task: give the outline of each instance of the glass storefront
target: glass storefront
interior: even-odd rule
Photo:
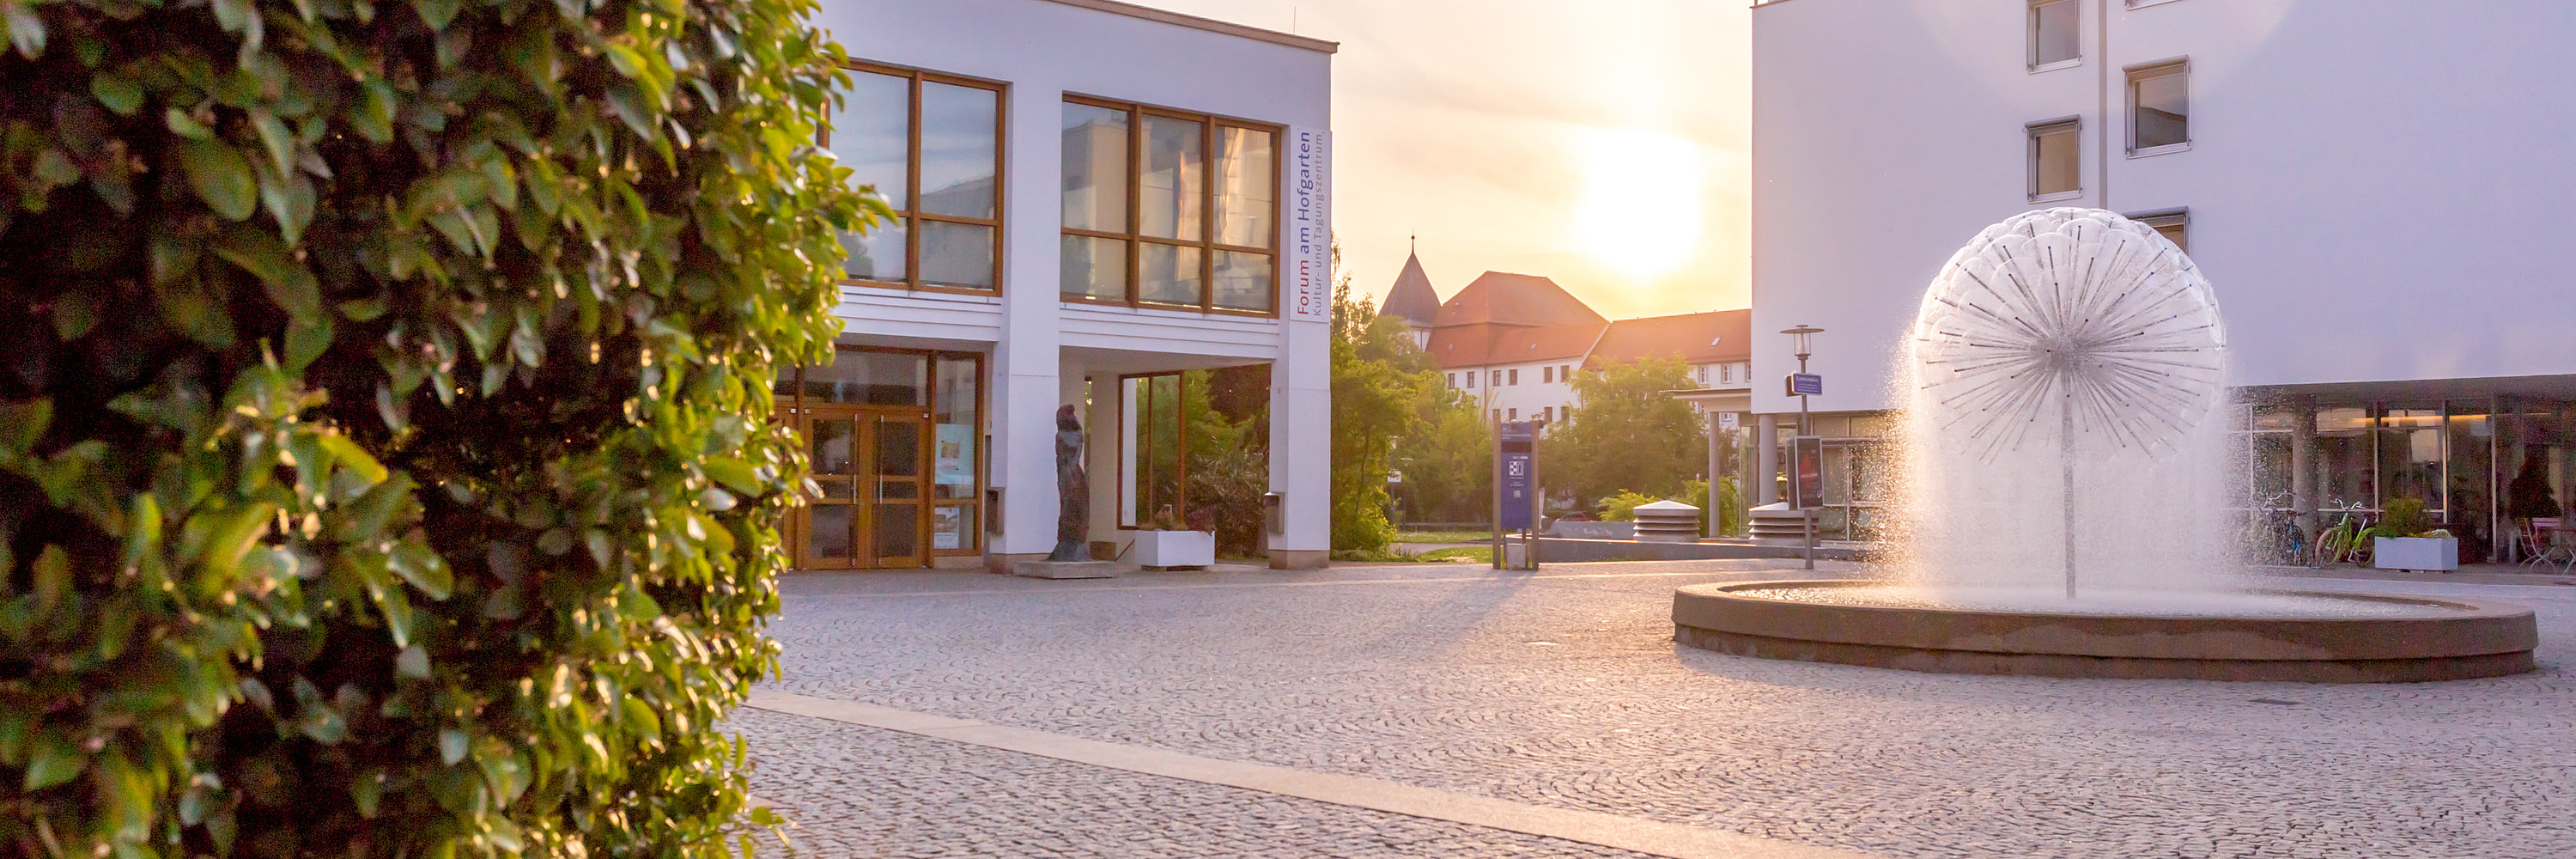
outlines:
[[[788,537],[797,569],[899,568],[928,566],[935,557],[980,554],[982,486],[982,358],[977,354],[841,347],[832,363],[784,372],[775,390],[777,419],[789,422],[805,437],[818,496],[789,518]]]
[[[2488,398],[2317,404],[2307,461],[2313,490],[2311,512],[2327,514],[2349,507],[2375,516],[2395,499],[2414,499],[2460,539],[2463,563],[2514,559],[2516,536],[2527,529],[2529,519],[2565,516],[2576,491],[2576,401]],[[2292,406],[2275,403],[2243,406],[2234,421],[2245,478],[2241,506],[2250,513],[2292,513],[2292,467],[2299,415]]]

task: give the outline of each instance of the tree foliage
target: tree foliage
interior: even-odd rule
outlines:
[[[1364,352],[1381,354],[1395,346],[1384,341],[1388,333],[1370,300],[1351,296],[1348,276],[1336,277],[1332,318],[1331,387],[1333,417],[1331,479],[1332,490],[1331,533],[1332,549],[1343,552],[1374,553],[1386,551],[1395,532],[1387,514],[1391,499],[1387,485],[1396,439],[1413,431],[1418,421],[1411,407],[1425,381],[1423,374],[1409,374],[1393,362],[1363,357]]]
[[[778,525],[804,472],[793,438],[766,420],[775,369],[827,355],[840,231],[885,212],[850,193],[815,141],[840,53],[801,23],[811,0],[401,0],[0,0],[0,499],[0,840],[21,856],[691,856],[715,853],[743,813],[742,748],[711,727],[776,660],[760,624],[777,608]]]
[[[1576,498],[1599,499],[1627,490],[1658,498],[1680,498],[1686,481],[1699,477],[1706,468],[1705,436],[1698,419],[1686,404],[1663,393],[1667,391],[1693,387],[1684,364],[1676,357],[1614,364],[1579,371],[1571,385],[1582,405],[1572,420],[1550,430],[1540,444],[1542,474],[1551,486],[1571,490]]]

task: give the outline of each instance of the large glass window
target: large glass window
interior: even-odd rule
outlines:
[[[1061,291],[1067,300],[1186,307],[1206,310],[1269,313],[1275,309],[1277,171],[1276,130],[1200,115],[1179,114],[1131,105],[1078,100],[1065,102],[1063,118],[1063,235],[1061,241]]]
[[[849,256],[844,268],[849,279],[944,290],[991,291],[997,289],[1001,203],[1000,85],[909,70],[869,67],[851,71],[844,103],[834,109],[825,144],[852,173],[852,184],[873,189],[897,214],[866,237],[844,236]]]
[[[1184,373],[1170,372],[1120,378],[1121,456],[1119,526],[1128,528],[1147,527],[1177,528],[1188,510],[1185,487],[1185,465],[1188,455],[1184,429],[1187,422]]]
[[[2187,67],[2181,62],[2132,71],[2129,75],[2130,141],[2129,150],[2135,154],[2150,154],[2189,143],[2187,79]]]
[[[2028,125],[2030,198],[2035,202],[2064,199],[2081,193],[2080,120],[2068,119]]]
[[[2080,59],[2080,40],[2081,6],[2077,0],[2033,0],[2029,9],[2029,65],[2034,70],[2072,64]]]

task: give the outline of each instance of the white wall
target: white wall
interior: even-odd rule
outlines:
[[[2085,0],[2084,63],[2035,75],[2026,69],[2025,0],[1787,0],[1754,9],[1754,316],[1756,378],[1775,379],[1793,367],[1783,327],[1818,324],[1813,367],[1828,378],[1818,411],[1886,408],[1890,359],[1928,281],[1953,251],[1986,225],[2027,209],[2024,124],[2069,115],[2084,116],[2084,197],[2059,203],[2130,212],[2188,206],[2193,256],[2216,286],[2229,326],[2237,385],[2270,385],[2576,373],[2576,282],[2561,259],[2567,189],[2576,186],[2576,161],[2563,154],[2576,132],[2576,65],[2564,61],[2576,33],[2576,3],[2396,0],[2177,0],[2129,10],[2122,0]],[[2142,159],[2124,153],[2125,65],[2189,58],[2192,150]],[[1757,410],[1794,410],[1775,385],[1754,385]]]
[[[1477,381],[1475,388],[1459,388],[1462,392],[1476,398],[1484,409],[1518,410],[1518,420],[1536,420],[1542,416],[1542,409],[1560,408],[1568,404],[1580,404],[1567,380],[1541,381],[1554,378],[1552,367],[1580,368],[1584,359],[1577,356],[1550,361],[1492,365],[1444,370],[1444,374],[1475,372]],[[1505,384],[1489,385],[1496,370],[1504,373]],[[1518,370],[1519,385],[1509,383],[1513,370]],[[1507,410],[1505,420],[1512,420]]]
[[[989,429],[997,441],[989,482],[1005,489],[1004,534],[989,545],[991,553],[1027,554],[1048,551],[1054,536],[1053,412],[1079,389],[1080,368],[1062,362],[1063,348],[1108,349],[1172,355],[1177,366],[1274,360],[1273,453],[1285,462],[1320,462],[1330,457],[1327,325],[1321,320],[1251,319],[1164,311],[1065,305],[1059,298],[1061,104],[1072,93],[1324,131],[1330,122],[1330,53],[1046,0],[825,0],[815,19],[854,59],[1006,82],[1002,291],[999,299],[968,299],[852,286],[840,311],[853,335],[887,341],[934,340],[992,344]],[[1273,467],[1273,488],[1288,495],[1288,534],[1271,542],[1277,548],[1314,552],[1328,548],[1329,476],[1322,468]],[[1289,177],[1283,177],[1279,217],[1287,224]],[[1295,262],[1284,246],[1278,259],[1284,271]],[[1104,464],[1094,464],[1094,481],[1109,479]],[[1280,304],[1292,299],[1283,275]],[[1278,141],[1286,162],[1291,134]]]

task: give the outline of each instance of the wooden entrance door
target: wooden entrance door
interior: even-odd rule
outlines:
[[[928,417],[916,411],[892,412],[854,408],[825,406],[807,409],[801,417],[819,497],[796,517],[795,540],[803,569],[853,569],[918,567],[925,566],[928,519]]]

